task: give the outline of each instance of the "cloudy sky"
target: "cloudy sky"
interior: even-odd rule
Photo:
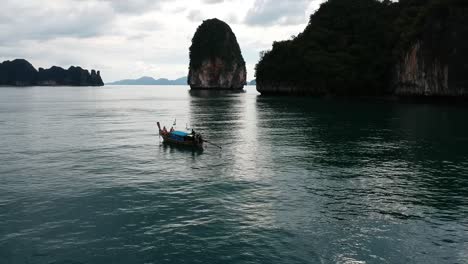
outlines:
[[[74,65],[101,70],[101,74],[105,82],[144,76],[175,78],[186,76],[188,69],[188,49],[196,29],[203,20],[216,17],[228,23],[236,35],[248,67],[248,79],[254,79],[254,68],[260,51],[270,49],[273,41],[287,39],[303,30],[308,22],[308,16],[315,11],[324,0],[130,0],[1,0],[0,19],[0,61],[18,58],[26,58],[36,67],[48,67],[55,65],[67,68]]]

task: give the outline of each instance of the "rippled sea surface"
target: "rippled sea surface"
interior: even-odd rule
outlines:
[[[0,263],[74,263],[441,263],[468,263],[468,107],[461,105],[441,105],[375,100],[320,99],[289,97],[264,97],[257,94],[254,87],[248,87],[245,93],[217,93],[189,92],[187,87],[108,86],[103,88],[68,87],[0,88]],[[163,145],[157,135],[156,120],[170,126],[176,117],[179,129],[189,126],[203,133],[207,139],[223,146],[222,151],[209,145],[203,153]]]

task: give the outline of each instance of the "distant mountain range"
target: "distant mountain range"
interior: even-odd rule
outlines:
[[[246,84],[248,85],[256,85],[256,79],[252,80],[251,81]]]
[[[187,77],[182,77],[175,80],[170,80],[165,78],[155,79],[151,77],[145,77],[147,76],[136,79],[127,79],[109,83],[106,83],[106,85],[187,85]]]
[[[106,83],[106,85],[187,85],[187,77],[182,77],[174,80],[170,80],[165,78],[153,79],[155,78],[145,76],[138,79],[127,79],[113,82],[109,83]],[[256,81],[255,79],[251,81],[246,85],[256,85]]]

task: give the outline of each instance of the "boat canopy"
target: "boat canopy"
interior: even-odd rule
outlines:
[[[170,133],[173,135],[175,135],[180,137],[184,137],[190,135],[190,134],[185,132],[179,131],[174,131]]]

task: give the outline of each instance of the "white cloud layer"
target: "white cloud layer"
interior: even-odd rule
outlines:
[[[259,52],[270,48],[273,41],[283,40],[302,31],[307,23],[309,15],[317,9],[321,0],[161,0],[41,0],[2,0],[2,7],[0,11],[0,61],[24,57],[37,67],[48,67],[55,65],[67,67],[74,65],[101,70],[105,82],[117,80],[145,76],[176,78],[186,75],[188,70],[188,49],[196,29],[203,20],[216,17],[225,21],[230,25],[237,37],[247,64],[249,80],[254,78],[254,66],[257,62]]]
[[[297,24],[302,24],[307,16],[305,11],[310,1],[308,0],[282,1],[268,0],[256,0],[252,8],[248,11],[246,19],[246,23],[250,25],[267,25],[278,24],[282,25]]]

